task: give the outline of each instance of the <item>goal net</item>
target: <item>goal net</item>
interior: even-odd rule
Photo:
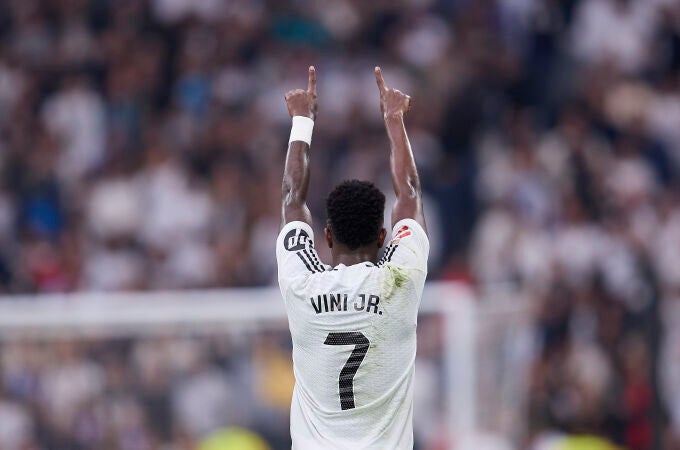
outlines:
[[[253,445],[260,439],[273,449],[289,448],[288,411],[293,382],[290,339],[285,312],[277,288],[135,293],[85,293],[0,299],[0,419],[11,417],[10,425],[0,426],[0,448],[24,448],[26,444],[51,447],[165,449],[204,448],[220,436],[249,436]],[[420,309],[414,407],[414,431],[417,449],[515,449],[525,430],[528,370],[532,353],[529,308],[518,298],[496,299],[492,302],[477,300],[472,291],[457,283],[428,283]]]

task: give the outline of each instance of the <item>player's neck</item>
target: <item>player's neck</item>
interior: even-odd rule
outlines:
[[[375,263],[377,260],[377,255],[378,253],[377,248],[362,247],[355,250],[350,250],[342,246],[334,246],[332,250],[332,262],[334,267],[339,264],[343,264],[346,266],[357,264],[363,262],[370,262]]]

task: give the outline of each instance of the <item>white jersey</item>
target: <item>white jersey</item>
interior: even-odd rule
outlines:
[[[276,247],[279,285],[285,302],[292,339],[295,383],[291,407],[290,426],[293,450],[341,449],[413,449],[412,407],[417,315],[426,277],[429,241],[422,227],[413,219],[403,219],[394,226],[391,240],[378,264],[364,262],[349,266],[341,264],[334,268],[322,264],[314,248],[314,235],[310,226],[302,222],[291,222],[285,225],[278,236]]]

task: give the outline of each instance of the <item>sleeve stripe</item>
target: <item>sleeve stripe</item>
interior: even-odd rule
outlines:
[[[326,270],[322,268],[321,268],[319,263],[315,256],[315,252],[313,251],[312,251],[310,256],[310,253],[306,249],[301,250],[310,262],[315,270],[319,272],[323,272]]]
[[[309,252],[310,250],[311,257],[307,254],[307,250],[305,250],[305,254],[309,257],[313,265],[321,272],[325,272],[326,268],[322,265],[315,250],[313,245],[310,240]]]
[[[385,262],[387,254],[388,254],[392,247],[392,245],[389,245],[385,250],[380,260],[379,260],[377,265],[380,266]]]
[[[381,259],[378,264],[379,266],[384,264],[390,261],[392,257],[398,246],[397,244],[392,244],[386,248],[382,258]]]
[[[395,252],[398,247],[398,245],[394,245],[391,250],[389,254],[386,259],[386,262],[390,262],[392,257],[393,256]]]
[[[312,269],[308,263],[302,255],[300,251],[299,251],[295,253],[297,254],[297,255],[304,264],[305,266],[310,272],[315,273],[314,269],[313,271]]]

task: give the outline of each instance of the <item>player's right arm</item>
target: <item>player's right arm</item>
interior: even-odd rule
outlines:
[[[392,210],[392,226],[404,219],[414,219],[426,232],[426,226],[422,202],[422,190],[415,161],[404,123],[404,118],[410,108],[411,100],[409,96],[396,89],[388,88],[385,84],[380,67],[375,67],[375,73],[380,95],[380,104],[390,145],[390,166],[393,188],[396,195],[396,200]]]
[[[312,219],[306,200],[309,182],[309,152],[310,142],[305,142],[303,137],[296,136],[295,126],[313,126],[317,111],[316,74],[314,66],[309,66],[309,77],[307,90],[297,89],[290,91],[285,95],[285,99],[289,113],[293,121],[293,129],[287,152],[282,185],[282,226],[293,221],[300,221],[311,225]],[[311,141],[311,127],[307,141]],[[302,124],[296,124],[295,121],[301,119]]]
[[[311,227],[312,219],[306,201],[309,182],[309,150],[313,125],[317,110],[316,75],[315,69],[312,65],[309,69],[309,78],[307,90],[298,89],[290,91],[284,97],[293,123],[286,158],[282,186],[282,202],[281,206],[282,228],[277,239],[276,250],[279,283],[285,299],[289,287],[299,281],[303,281],[311,274],[324,272],[326,270],[314,248],[314,235]]]

